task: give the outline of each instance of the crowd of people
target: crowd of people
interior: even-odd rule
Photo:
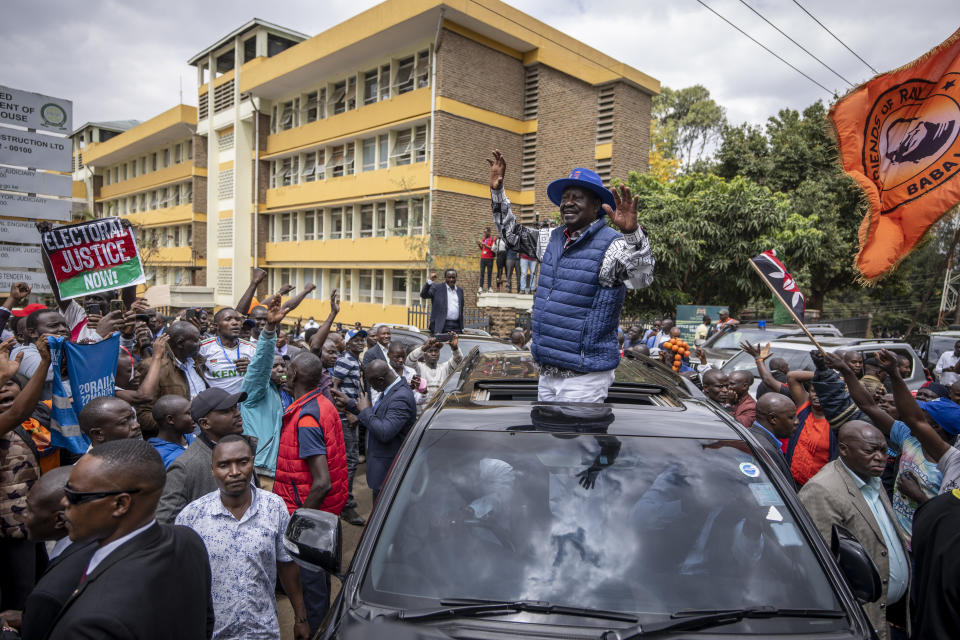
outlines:
[[[329,511],[355,527],[365,525],[354,492],[361,462],[375,503],[395,457],[420,414],[463,358],[464,296],[454,269],[430,274],[420,296],[432,302],[429,338],[415,348],[394,340],[389,324],[341,326],[338,291],[330,294],[330,312],[324,320],[283,324],[314,287],[287,287],[257,301],[266,273],[258,268],[235,308],[187,309],[167,318],[129,288],[46,305],[28,303],[30,285],[14,283],[0,310],[0,616],[7,632],[26,638],[280,638],[276,596],[278,584],[294,609],[293,637],[306,638],[319,629],[329,607],[331,585],[328,573],[297,566],[282,540],[291,514],[301,507]],[[723,372],[687,343],[670,316],[648,326],[619,326],[625,290],[650,285],[655,265],[647,237],[637,223],[637,201],[625,187],[607,191],[596,173],[580,168],[547,188],[564,225],[526,228],[517,223],[503,188],[506,160],[496,150],[489,160],[493,225],[478,243],[489,290],[493,259],[504,255],[509,290],[517,262],[525,278],[516,289],[536,295],[532,327],[513,329],[508,342],[530,352],[539,369],[540,401],[602,402],[622,357],[657,362],[700,385],[706,397],[747,429],[828,542],[833,524],[847,527],[861,542],[881,574],[884,595],[864,608],[880,638],[960,638],[956,592],[960,571],[950,549],[960,532],[960,452],[953,446],[960,429],[960,345],[935,368],[941,382],[930,382],[914,395],[903,382],[913,364],[883,349],[865,361],[858,353],[812,353],[814,370],[794,370],[767,345],[741,344],[755,360],[759,386],[751,371]],[[114,393],[88,400],[75,418],[83,450],[60,446],[59,388],[71,389],[67,361],[52,354],[56,338],[92,345],[119,334]],[[704,319],[705,334],[738,322],[724,310],[715,325]]]

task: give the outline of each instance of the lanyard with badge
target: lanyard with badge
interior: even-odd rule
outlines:
[[[236,358],[235,360],[231,360],[227,352],[223,346],[221,340],[219,336],[217,336],[217,342],[220,347],[223,354],[226,360],[231,364],[235,366],[236,365],[236,361],[240,359],[240,343],[238,339]]]

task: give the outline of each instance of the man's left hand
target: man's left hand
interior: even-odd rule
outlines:
[[[356,401],[357,409],[359,412],[372,406],[369,399],[368,395],[362,392]]]
[[[602,205],[603,209],[611,221],[619,228],[622,233],[633,233],[639,226],[637,219],[637,209],[639,201],[639,197],[633,197],[629,189],[624,183],[617,188],[610,189],[616,206],[615,210],[611,209],[609,205],[605,204]]]
[[[295,623],[293,631],[295,640],[310,640],[310,627],[308,622],[303,622],[301,623]]]

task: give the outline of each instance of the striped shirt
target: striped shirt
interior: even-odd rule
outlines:
[[[359,360],[349,351],[345,351],[338,359],[333,369],[333,377],[341,381],[339,386],[339,390],[349,397],[355,399],[360,396],[363,387],[361,375],[361,369]]]

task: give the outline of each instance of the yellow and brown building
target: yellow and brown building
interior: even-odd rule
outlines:
[[[486,160],[492,148],[503,150],[508,162],[506,189],[517,213],[526,223],[551,216],[556,208],[546,199],[546,184],[579,166],[595,169],[604,179],[647,168],[651,96],[660,90],[654,79],[497,0],[389,0],[313,37],[255,19],[190,58],[198,77],[198,106],[193,121],[183,106],[86,150],[85,161],[109,173],[153,151],[146,148],[174,143],[154,131],[181,117],[183,126],[195,126],[193,159],[188,172],[193,185],[191,266],[199,268],[193,282],[212,287],[216,304],[233,305],[249,282],[252,266],[264,268],[270,273],[262,293],[288,282],[300,287],[311,281],[318,287],[297,314],[326,316],[330,291],[340,289],[343,321],[406,323],[408,305],[417,301],[428,268],[459,267],[469,307],[475,304],[479,257],[475,242],[491,222]],[[162,186],[127,170],[127,177],[102,185],[102,212],[133,216],[149,228],[171,228],[187,221],[152,205],[132,210],[122,202]],[[188,182],[187,173],[177,169],[179,183]]]

